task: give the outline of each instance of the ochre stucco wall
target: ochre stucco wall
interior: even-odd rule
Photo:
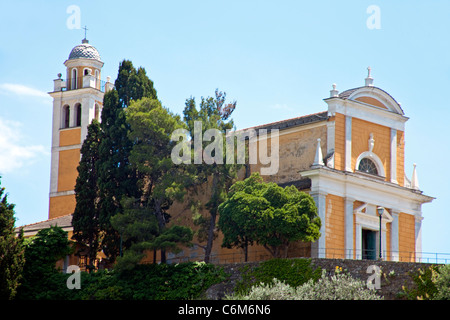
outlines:
[[[325,244],[327,249],[326,254],[327,258],[344,258],[345,256],[344,250],[345,246],[345,204],[343,198],[329,193],[326,197],[326,206],[325,227],[326,233]]]
[[[59,159],[58,182],[57,192],[66,191],[70,191],[74,190],[75,185],[78,174],[77,168],[79,164],[80,158],[80,149],[72,149],[68,150],[64,150],[60,151],[59,155]]]
[[[414,253],[415,251],[415,216],[404,213],[399,213],[399,249],[400,261],[414,261],[415,257]]]
[[[356,162],[359,155],[364,152],[369,150],[369,142],[370,134],[373,133],[374,145],[373,151],[382,161],[387,181],[390,181],[390,128],[356,118],[352,118],[352,158],[351,165],[353,170],[355,170]]]
[[[62,216],[73,213],[75,208],[76,202],[75,195],[66,195],[62,196],[50,197],[49,202],[49,219],[50,219]]]

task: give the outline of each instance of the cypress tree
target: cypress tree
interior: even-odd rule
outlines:
[[[8,203],[4,188],[0,188],[0,300],[12,300],[16,294],[25,261],[24,254],[24,242],[23,234],[22,230],[17,238],[15,232],[14,204]]]
[[[76,205],[72,220],[72,224],[74,229],[73,239],[86,245],[88,260],[88,268],[93,269],[93,264],[99,251],[100,241],[99,211],[98,206],[98,189],[97,182],[98,178],[97,167],[97,163],[99,159],[100,125],[98,121],[94,119],[88,127],[88,131],[87,136],[82,146],[81,150],[82,156],[78,168],[78,175],[75,188]]]

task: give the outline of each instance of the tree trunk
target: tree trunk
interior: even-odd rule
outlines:
[[[166,262],[166,251],[163,249],[161,249],[161,263],[165,264]]]
[[[165,222],[163,213],[161,207],[161,202],[159,199],[155,199],[155,202],[154,207],[158,223],[159,232],[160,234],[164,231],[165,227]],[[161,263],[166,263],[166,251],[163,249],[161,249]]]
[[[244,249],[243,247],[244,251],[244,259],[246,263],[248,260],[248,242],[249,241],[245,240]]]
[[[217,214],[215,213],[217,212],[212,213],[211,211],[210,224],[210,226],[209,226],[207,243],[205,251],[205,256],[204,261],[207,263],[209,263],[211,254],[214,236],[215,223]]]
[[[205,256],[204,261],[207,263],[211,262],[210,261],[210,257],[212,249],[213,242],[214,236],[214,230],[216,226],[217,208],[219,204],[217,203],[217,195],[218,191],[217,189],[218,179],[217,174],[213,174],[212,188],[212,192],[213,192],[211,196],[212,199],[216,199],[211,205],[210,210],[209,208],[210,216],[210,223],[208,233],[207,243],[205,251]]]
[[[271,247],[267,245],[263,245],[266,250],[271,254],[273,258],[276,258],[276,252],[274,249],[273,251]]]
[[[289,244],[286,244],[284,250],[284,258],[287,258],[288,256]]]

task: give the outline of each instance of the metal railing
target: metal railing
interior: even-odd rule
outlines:
[[[299,248],[287,255],[288,258],[305,257],[311,258],[312,257],[335,259],[366,260],[379,260],[379,251],[375,250],[362,250],[335,248],[312,248],[306,247],[304,248]],[[382,252],[381,260],[386,261],[412,262],[436,264],[450,264],[450,253],[417,252],[409,251],[396,251],[388,250]],[[225,264],[246,262],[244,252],[238,250],[227,253],[212,253],[210,257],[210,262],[216,264]],[[204,253],[199,250],[190,255],[186,255],[186,251],[177,255],[173,254],[168,254],[167,259],[167,263],[177,263],[193,261],[204,261]],[[247,258],[247,262],[265,261],[273,257],[266,249],[259,249],[253,250],[249,248]]]
[[[383,250],[381,256],[381,260],[391,261],[412,262],[442,264],[446,264],[450,263],[450,253],[421,252],[409,251],[405,251]],[[360,250],[336,248],[322,248],[316,249],[312,249],[313,256],[328,258],[341,259],[368,260],[380,260],[379,250]]]

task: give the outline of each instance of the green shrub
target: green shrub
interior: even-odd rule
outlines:
[[[27,296],[21,295],[21,299],[80,300],[181,300],[197,298],[208,288],[213,284],[225,280],[227,276],[221,268],[202,262],[192,262],[177,264],[148,264],[138,265],[132,269],[121,272],[102,270],[92,273],[81,272],[81,289],[68,289],[66,283],[70,275],[55,271],[47,274],[44,280],[39,281],[39,287],[30,285],[37,290],[29,291]]]
[[[41,230],[33,237],[25,240],[25,263],[22,276],[23,276],[22,283],[18,289],[17,299],[64,299],[64,288],[59,285],[62,283],[66,284],[65,280],[66,276],[62,274],[55,268],[56,262],[72,252],[73,252],[72,244],[68,239],[66,231],[59,227],[55,226]]]
[[[450,300],[450,265],[442,265],[438,267],[437,272],[433,273],[432,278],[432,280],[436,287],[437,292],[436,293],[432,298],[435,300]]]
[[[225,280],[226,276],[222,268],[218,268],[211,264],[207,264],[203,262],[188,262],[190,263],[172,264],[157,264],[139,265],[129,271],[125,271],[120,274],[118,285],[122,286],[127,293],[127,299],[135,299],[140,300],[144,299],[163,300],[172,300],[196,298],[212,284]]]
[[[417,271],[409,272],[414,284],[413,287],[409,287],[403,286],[403,290],[400,294],[400,297],[405,297],[410,300],[427,300],[431,299],[436,295],[437,291],[436,285],[433,281],[433,276],[438,270],[437,266],[433,265],[429,267],[424,269],[420,268]]]
[[[381,300],[382,298],[373,290],[368,289],[365,282],[352,278],[350,275],[343,273],[336,274],[330,277],[326,277],[325,271],[317,282],[312,279],[302,285],[295,288],[282,281],[275,279],[270,283],[262,283],[252,287],[248,294],[237,294],[232,296],[228,296],[227,299],[234,300]]]
[[[260,263],[260,265],[252,270],[247,269],[242,271],[242,280],[237,285],[235,291],[240,294],[245,294],[254,286],[260,284],[272,284],[273,279],[277,279],[292,287],[296,287],[302,285],[311,279],[316,282],[321,276],[321,268],[313,268],[311,264],[311,259],[285,259],[277,258],[269,260]]]

